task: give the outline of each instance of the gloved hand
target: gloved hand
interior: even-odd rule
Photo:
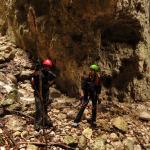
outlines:
[[[79,100],[80,98],[80,101],[82,101],[84,97],[82,96],[80,96]]]
[[[35,84],[33,76],[31,79],[31,84],[33,88]]]

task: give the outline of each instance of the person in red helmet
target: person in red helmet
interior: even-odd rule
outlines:
[[[49,87],[54,83],[56,76],[52,71],[53,64],[51,59],[45,59],[42,63],[42,65],[39,64],[39,62],[37,66],[36,64],[35,70],[31,78],[31,83],[34,90],[35,104],[35,130],[39,131],[42,127],[47,128],[52,127],[53,125],[51,121],[48,117],[47,110],[49,102]]]
[[[45,59],[47,60],[44,60],[42,64],[43,64],[43,66],[50,68],[54,65],[53,64],[51,60],[49,59]]]

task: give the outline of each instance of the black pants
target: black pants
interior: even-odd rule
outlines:
[[[49,93],[47,92],[43,94],[43,103],[42,102],[42,101],[38,93],[36,92],[34,93],[35,99],[35,124],[42,125],[44,121],[45,124],[48,120],[48,113],[47,108],[48,110],[49,97]],[[44,115],[43,117],[43,113],[44,111]],[[43,104],[43,106],[41,105]]]
[[[85,91],[84,92],[84,96],[82,102],[81,107],[74,121],[76,123],[80,122],[82,116],[85,109],[89,102],[89,99],[93,100],[92,101],[92,113],[91,120],[92,122],[96,122],[96,118],[97,108],[97,103],[98,95],[96,91],[91,92]]]

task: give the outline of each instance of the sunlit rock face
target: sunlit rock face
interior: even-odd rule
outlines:
[[[82,0],[28,0],[13,0],[7,2],[8,10],[7,24],[8,28],[7,33],[16,44],[29,52],[31,56],[37,57],[38,56],[42,59],[49,57],[53,58],[56,62],[59,72],[57,84],[63,91],[72,96],[77,96],[80,85],[80,77],[83,72],[88,70],[88,66],[92,63],[97,63],[101,66],[101,70],[105,71],[106,75],[104,79],[104,90],[110,99],[116,99],[120,101],[131,101],[129,100],[140,101],[150,99],[150,69],[149,71],[150,63],[150,46],[149,42],[150,37],[149,33],[150,23],[149,24],[150,18],[150,5],[148,0]]]

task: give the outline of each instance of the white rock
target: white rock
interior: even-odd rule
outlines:
[[[142,120],[150,121],[150,113],[144,111],[140,113],[139,118]]]
[[[56,135],[54,131],[53,130],[50,134],[50,136],[55,136]]]
[[[9,46],[1,46],[0,49],[0,51],[4,51],[7,50],[11,51],[13,49]]]
[[[10,85],[5,84],[4,82],[0,81],[0,86],[1,86],[8,92],[6,93],[11,93],[9,92],[13,91],[14,88]]]
[[[2,146],[0,146],[0,150],[6,150],[6,148]]]
[[[111,133],[110,135],[110,139],[113,141],[117,141],[119,139],[116,133]]]
[[[91,139],[92,133],[92,129],[88,128],[87,128],[83,130],[82,135],[84,135],[86,138]]]
[[[27,146],[26,150],[38,150],[38,147],[34,145],[27,145]]]
[[[4,133],[3,132],[3,131],[0,127],[0,134]]]
[[[28,134],[28,132],[27,131],[23,131],[21,134],[22,139],[23,138],[26,138]]]
[[[21,132],[19,131],[15,131],[17,132],[13,133],[13,137],[16,137],[21,135]]]
[[[140,145],[134,145],[134,150],[142,150]]]

